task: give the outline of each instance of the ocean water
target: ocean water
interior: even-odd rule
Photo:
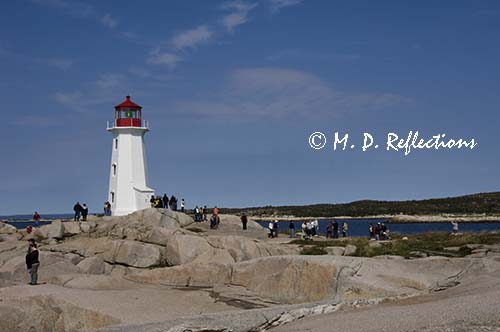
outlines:
[[[386,225],[391,232],[402,234],[414,234],[428,232],[452,232],[452,227],[450,223],[414,223],[394,224],[386,222]],[[385,222],[383,219],[351,219],[347,220],[337,219],[340,229],[344,221],[348,223],[348,236],[364,236],[368,237],[369,233],[368,231],[370,223],[375,224]],[[459,223],[459,232],[465,232],[500,231],[500,223],[465,223]],[[5,220],[19,229],[23,229],[30,225],[35,226],[32,215],[12,215],[10,216],[0,216],[0,220]],[[52,219],[73,219],[73,214],[53,214],[51,215],[42,215],[43,221],[39,221],[39,225],[49,224]],[[319,229],[319,234],[326,234],[326,230],[327,224],[332,220],[328,219],[318,219]],[[279,229],[283,231],[288,230],[289,222],[279,222]],[[301,230],[302,221],[294,221],[296,232]],[[259,224],[267,228],[269,221],[258,221]]]
[[[369,237],[369,224],[371,223],[375,225],[379,222],[381,223],[385,222],[388,229],[392,232],[402,234],[415,234],[427,232],[452,232],[452,225],[449,223],[415,223],[393,224],[386,222],[382,219],[352,219],[346,220],[338,219],[339,227],[339,236],[341,236],[340,232],[343,222],[348,222],[348,236],[364,236]],[[500,223],[467,223],[459,223],[459,232],[500,231]],[[326,234],[326,228],[328,223],[332,221],[328,219],[318,219],[319,231],[320,234]],[[289,222],[279,222],[279,230],[283,231],[288,230]],[[294,221],[296,232],[300,231],[302,223],[301,221]],[[258,221],[259,224],[267,228],[269,221]]]

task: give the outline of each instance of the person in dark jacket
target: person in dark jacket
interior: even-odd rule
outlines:
[[[166,209],[168,209],[169,205],[169,197],[165,194],[164,194],[162,199],[163,201],[163,207]]]
[[[74,221],[80,221],[80,217],[83,209],[79,202],[77,202],[74,206],[73,211],[74,209]]]
[[[247,216],[244,213],[241,217],[242,226],[243,230],[247,230],[247,226],[248,220]]]
[[[38,274],[37,275],[38,268],[40,264],[39,259],[39,253],[34,239],[30,239],[29,241],[29,245],[28,252],[25,259],[26,261],[27,268],[30,276],[30,285],[35,285],[37,284]]]
[[[293,221],[291,220],[290,219],[289,226],[290,238],[294,238],[295,236],[295,225]]]

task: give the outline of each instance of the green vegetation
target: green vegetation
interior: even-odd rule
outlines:
[[[472,248],[466,245],[473,244],[478,244],[487,245],[500,243],[500,233],[468,233],[457,235],[451,235],[448,233],[427,233],[410,236],[405,240],[400,238],[389,241],[379,241],[381,242],[370,241],[365,238],[353,238],[323,241],[317,241],[294,240],[289,243],[300,245],[302,248],[301,254],[308,255],[323,255],[327,253],[324,248],[333,246],[344,247],[349,244],[355,245],[357,249],[354,256],[365,257],[370,257],[382,255],[395,255],[405,257],[419,257],[423,255],[434,256],[457,257],[463,257],[472,253]]]
[[[365,200],[342,204],[322,204],[299,206],[271,206],[234,209],[227,208],[221,209],[221,213],[238,214],[245,213],[249,215],[258,216],[287,215],[299,217],[316,217],[349,216],[354,217],[376,215],[393,215],[397,214],[418,215],[443,214],[500,214],[500,192],[494,192],[492,193],[483,193],[457,197],[436,199],[401,201],[385,201]]]

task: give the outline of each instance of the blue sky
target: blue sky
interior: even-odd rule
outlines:
[[[70,211],[75,201],[86,202],[94,212],[100,211],[107,196],[112,137],[105,129],[106,121],[113,118],[113,107],[128,95],[143,108],[143,117],[152,123],[146,141],[150,185],[159,192],[184,197],[188,207],[201,204],[235,207],[270,205],[348,202],[361,199],[401,200],[451,196],[499,190],[500,88],[500,3],[496,1],[342,1],[303,0],[187,1],[110,1],[26,0],[4,2],[0,12],[0,94],[4,129],[0,131],[1,162],[0,215],[38,211],[43,214]],[[480,144],[473,150],[417,150],[408,155],[383,149],[388,131],[406,137],[410,130],[418,130],[426,139],[443,132],[450,138],[474,139]],[[360,141],[364,132],[372,133],[382,148],[363,152],[359,150],[333,151],[330,143],[319,151],[309,148],[308,137],[314,131],[324,132],[330,140],[336,130]]]

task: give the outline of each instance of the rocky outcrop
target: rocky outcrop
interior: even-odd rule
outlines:
[[[16,227],[13,226],[6,223],[0,222],[0,234],[15,234],[17,231]]]
[[[105,268],[105,264],[104,260],[100,257],[99,256],[95,256],[93,257],[86,258],[81,261],[81,262],[77,264],[77,266],[80,270],[82,273],[91,274],[104,274],[106,269]]]
[[[82,237],[73,239],[60,244],[49,245],[42,248],[43,251],[50,251],[64,253],[72,253],[77,254],[83,257],[89,257],[98,256],[108,263],[113,264],[121,264],[134,267],[143,268],[158,266],[162,264],[162,252],[160,247],[155,245],[135,241],[123,240],[115,240],[104,238],[87,238]]]
[[[84,330],[94,329],[105,326],[119,323],[116,319],[96,312],[78,307],[50,297],[41,296],[20,300],[9,300],[0,302],[0,331],[55,332],[76,332]]]
[[[440,285],[449,284],[452,277],[460,275],[474,267],[484,269],[482,263],[467,259],[432,258],[416,260],[385,259],[382,264],[379,260],[358,257],[306,256],[271,256],[230,264],[189,264],[146,271],[140,271],[127,275],[127,279],[138,282],[176,286],[187,286],[212,287],[222,284],[242,287],[261,297],[280,303],[301,303],[331,299],[344,300],[366,299],[379,297],[406,296],[435,289]]]

